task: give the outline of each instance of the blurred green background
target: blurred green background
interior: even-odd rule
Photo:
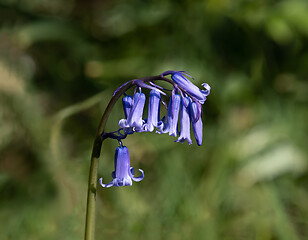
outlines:
[[[171,0],[146,1],[142,0],[123,1],[41,0],[0,0],[0,239],[83,239],[88,172],[91,148],[100,118],[114,90],[126,81],[134,78],[160,74],[166,70],[187,70],[194,76],[196,86],[206,81],[213,89],[204,106],[205,141],[202,146],[174,143],[174,137],[151,133],[135,134],[124,141],[131,154],[131,166],[145,170],[145,180],[130,187],[98,189],[96,239],[144,239],[271,240],[291,240],[308,239],[308,179],[307,164],[308,110],[308,1],[290,0],[236,0],[181,1]],[[104,143],[99,172],[105,183],[110,181],[116,142],[109,140]],[[117,129],[117,121],[124,116],[119,103],[113,112],[108,125],[110,131]]]

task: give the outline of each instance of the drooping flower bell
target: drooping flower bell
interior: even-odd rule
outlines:
[[[192,126],[195,138],[198,145],[199,147],[202,143],[203,131],[203,127],[202,118],[201,120],[202,113],[198,111],[203,111],[198,109],[197,103],[193,102],[191,102],[190,105],[190,116],[192,124]]]
[[[183,75],[185,75],[190,77],[188,74],[182,71],[167,71],[162,74],[162,76],[163,76],[171,74],[171,77],[174,82],[180,87],[193,97],[196,98],[202,105],[205,101],[207,96],[209,95],[211,87],[206,83],[203,83],[202,85],[205,89],[206,90],[201,90],[189,80]]]
[[[192,142],[190,134],[190,126],[191,122],[190,118],[189,107],[191,100],[189,97],[184,97],[184,99],[182,99],[181,108],[180,125],[180,135],[176,142],[180,142],[183,143],[186,139],[189,145],[193,143]]]
[[[178,94],[174,94],[170,97],[167,115],[167,122],[164,127],[163,132],[164,133],[169,133],[169,135],[176,137],[177,135],[177,127],[179,115],[180,108],[181,102],[181,96]]]
[[[159,92],[155,90],[151,90],[149,99],[148,114],[148,118],[146,124],[144,124],[144,130],[147,131],[152,132],[154,129],[154,127],[158,127],[159,120],[160,116],[160,102],[161,96]]]
[[[131,186],[132,184],[132,180],[136,182],[140,181],[144,178],[144,174],[143,170],[139,169],[140,173],[141,171],[141,176],[137,177],[134,177],[134,168],[130,166],[129,152],[126,146],[121,146],[116,149],[114,160],[115,169],[112,173],[113,180],[109,183],[107,184],[103,184],[102,180],[104,179],[100,177],[100,185],[107,188],[113,186],[119,187],[120,186]]]
[[[138,92],[134,94],[133,98],[132,103],[130,103],[130,99],[128,97],[127,99],[123,98],[123,106],[125,115],[127,115],[127,119],[121,119],[119,122],[119,126],[123,129],[125,134],[131,134],[135,132],[141,132],[143,131],[143,127],[144,121],[142,118],[145,102],[145,98],[146,100],[145,94],[140,92],[139,94]]]
[[[133,101],[133,106],[131,111],[128,117],[127,122],[129,126],[138,128],[143,126],[143,121],[142,117],[145,103],[145,98],[146,100],[145,94],[140,92],[139,94],[138,92],[134,94]]]
[[[125,96],[124,96],[122,100],[123,108],[125,116],[125,119],[127,119],[129,115],[132,108],[132,104],[133,100],[132,96],[128,95],[127,95]]]

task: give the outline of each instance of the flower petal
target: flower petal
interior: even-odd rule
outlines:
[[[132,108],[133,97],[129,95],[128,95],[124,97],[123,97],[122,101],[124,113],[125,114],[125,118],[126,120]]]
[[[195,85],[185,77],[184,78],[183,73],[177,72],[171,76],[171,77],[174,82],[185,91],[192,96],[196,98],[201,102],[203,103],[205,101],[205,97],[198,87]]]
[[[114,185],[114,183],[112,180],[111,182],[107,184],[103,184],[102,180],[104,179],[102,178],[100,178],[99,181],[101,186],[107,188],[108,188]]]
[[[151,132],[155,129],[154,128],[153,124],[149,124],[147,123],[143,125],[143,130],[146,132]]]
[[[204,86],[205,90],[201,90],[189,80],[184,76],[187,76],[193,79],[187,72],[183,71],[167,71],[163,73],[162,72],[161,76],[169,75],[170,74],[172,79],[179,87],[193,98],[197,99],[202,105],[205,101],[210,92],[210,87],[207,83],[203,83],[202,86]]]
[[[148,117],[147,122],[145,125],[145,131],[150,131],[151,133],[154,129],[154,127],[157,127],[159,121],[160,111],[160,100],[161,98],[160,93],[154,90],[153,89],[150,93],[148,111]]]
[[[118,124],[119,124],[120,128],[125,128],[129,127],[129,126],[126,119],[121,119]]]
[[[181,113],[180,122],[181,126],[180,129],[180,135],[176,142],[180,142],[183,143],[186,139],[189,144],[192,144],[192,141],[190,135],[190,122],[189,105],[188,107],[184,106],[187,104],[190,105],[191,100],[189,97],[185,97],[182,102],[181,107]],[[186,104],[184,102],[185,100]]]
[[[205,88],[205,90],[201,90],[202,93],[203,91],[203,95],[204,93],[207,97],[210,93],[211,87],[210,88],[209,84],[205,83],[200,84]]]
[[[114,186],[118,187],[125,186],[130,186],[132,185],[132,181],[130,177],[126,177],[128,178],[118,178],[114,179]]]
[[[132,110],[131,110],[127,120],[128,125],[132,127],[142,127],[143,123],[142,117],[145,103],[145,94],[136,92],[134,95],[133,100],[133,105]]]
[[[137,177],[134,177],[134,169],[135,168],[131,167],[129,172],[129,176],[136,182],[138,182],[142,180],[143,180],[144,176],[144,171],[141,169],[138,170],[141,172],[141,176]]]
[[[166,124],[165,122],[164,124],[165,115],[162,120],[158,122],[157,127],[156,133],[160,134],[165,133],[163,131],[164,127]]]
[[[169,102],[168,110],[167,115],[167,122],[165,126],[164,127],[163,133],[167,133],[168,132],[170,136],[177,136],[177,127],[179,115],[180,108],[181,102],[181,96],[178,94],[173,94],[170,99]]]
[[[203,123],[201,118],[201,114],[199,113],[198,106],[199,103],[191,102],[190,107],[190,115],[193,129],[194,135],[198,145],[200,146],[202,144],[203,130]]]

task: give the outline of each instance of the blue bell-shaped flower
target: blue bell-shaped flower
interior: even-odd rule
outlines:
[[[202,104],[205,102],[206,98],[210,93],[210,87],[207,83],[203,83],[202,85],[205,89],[206,90],[201,90],[189,80],[183,75],[185,75],[190,77],[188,74],[182,71],[167,71],[162,74],[163,76],[171,74],[171,77],[174,82],[185,91],[193,97],[195,98]]]
[[[146,100],[145,94],[136,92],[138,93],[134,94],[132,102],[132,106],[129,112],[129,102],[130,100],[123,101],[123,106],[125,114],[127,114],[127,119],[121,119],[119,122],[119,126],[123,129],[125,134],[132,134],[135,132],[141,132],[143,131],[143,127],[144,121],[142,118],[145,102],[145,98]]]
[[[190,105],[190,116],[193,130],[196,141],[199,146],[202,144],[203,130],[203,123],[201,118],[202,114],[198,111],[202,111],[200,107],[200,110],[199,110],[196,102],[191,102]]]
[[[188,144],[192,144],[192,141],[190,135],[190,125],[191,123],[189,111],[189,107],[191,100],[189,97],[184,97],[186,98],[182,99],[181,108],[180,125],[181,125],[180,130],[180,135],[176,142],[180,142],[183,143],[186,139],[188,143]],[[185,104],[184,102],[185,100]]]
[[[169,133],[169,135],[176,137],[178,132],[177,127],[179,115],[180,108],[181,102],[181,96],[178,94],[173,94],[170,98],[168,107],[167,118],[167,123],[165,124],[162,132],[165,133]]]
[[[144,124],[144,130],[147,131],[152,132],[154,129],[154,127],[158,127],[159,120],[160,116],[160,102],[161,96],[159,92],[155,90],[151,90],[149,99],[148,114],[148,118],[146,124]]]
[[[139,169],[142,175],[138,177],[134,177],[134,168],[130,166],[129,152],[127,147],[123,146],[121,146],[116,149],[114,161],[115,169],[112,173],[113,180],[109,183],[107,184],[103,184],[102,182],[103,178],[100,178],[100,183],[102,187],[108,187],[106,188],[113,186],[119,187],[120,186],[131,186],[132,184],[132,180],[137,182],[141,181],[144,177],[144,173],[143,170]]]

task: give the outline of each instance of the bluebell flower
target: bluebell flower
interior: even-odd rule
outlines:
[[[190,105],[190,116],[192,124],[192,126],[195,138],[198,145],[199,147],[202,143],[203,131],[203,123],[201,117],[201,112],[199,112],[203,110],[199,110],[196,102],[191,102]]]
[[[144,174],[143,170],[139,169],[140,173],[141,171],[141,176],[137,177],[134,177],[134,168],[130,166],[129,152],[127,147],[123,146],[121,146],[116,149],[114,161],[115,167],[115,171],[112,172],[112,175],[113,179],[110,183],[106,184],[102,183],[103,178],[100,178],[100,183],[102,187],[108,187],[106,188],[113,186],[119,187],[120,186],[131,186],[132,184],[132,180],[136,182],[140,181],[144,178]]]
[[[142,127],[143,123],[143,119],[142,119],[145,102],[145,100],[146,98],[144,93],[138,93],[138,92],[134,94],[133,101],[133,106],[131,111],[127,119],[127,122],[129,126],[134,127]]]
[[[180,135],[176,142],[180,142],[183,143],[186,139],[188,143],[188,144],[192,144],[192,141],[190,135],[190,123],[191,123],[189,111],[189,107],[191,100],[189,97],[184,97],[184,99],[182,99],[181,108],[180,125],[181,125],[180,130]]]
[[[178,132],[177,127],[179,115],[180,108],[181,102],[181,96],[178,94],[173,94],[170,98],[168,107],[167,118],[167,123],[165,124],[162,132],[165,133],[169,133],[169,135],[176,137]]]
[[[154,129],[154,127],[158,127],[158,124],[160,116],[160,101],[161,97],[160,92],[159,92],[155,90],[151,90],[149,99],[148,114],[148,118],[146,124],[144,124],[144,130],[152,132]]]
[[[146,100],[145,94],[136,92],[138,93],[134,94],[132,103],[132,107],[128,114],[127,119],[121,119],[119,122],[119,126],[123,129],[125,134],[131,134],[134,132],[141,132],[143,131],[143,127],[144,121],[142,118],[145,102],[145,98]]]
[[[163,76],[171,74],[171,77],[174,82],[181,88],[193,97],[195,98],[202,104],[205,102],[206,98],[210,93],[210,87],[207,83],[203,83],[202,85],[205,89],[206,90],[201,90],[184,76],[185,75],[190,77],[189,75],[182,71],[167,71],[162,74]]]
[[[122,101],[124,113],[125,115],[125,119],[127,119],[132,108],[132,104],[133,100],[132,96],[128,95],[124,96],[126,97],[123,97]]]

